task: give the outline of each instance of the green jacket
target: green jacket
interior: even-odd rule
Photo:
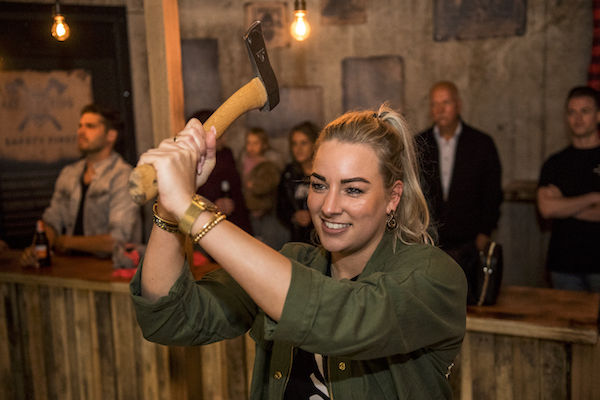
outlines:
[[[282,399],[291,368],[294,349],[300,347],[309,352],[328,355],[329,388],[331,399],[428,399],[451,398],[451,391],[446,376],[459,350],[465,330],[466,316],[466,281],[461,268],[439,249],[425,245],[406,245],[398,242],[393,253],[393,235],[386,233],[358,279],[337,281],[325,275],[329,255],[321,248],[295,243],[286,245],[281,252],[292,260],[292,279],[280,321],[276,322],[264,314],[241,288],[224,270],[217,270],[195,283],[189,274],[182,275],[170,290],[169,295],[151,303],[140,297],[140,268],[131,283],[131,290],[139,324],[147,340],[170,345],[200,345],[243,335],[249,328],[251,337],[256,341],[256,353],[251,391],[251,399]]]

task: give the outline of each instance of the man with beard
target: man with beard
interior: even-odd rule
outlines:
[[[544,218],[552,219],[552,232],[548,250],[547,263],[553,287],[558,289],[600,292],[600,248],[598,240],[600,236],[600,137],[598,131],[600,120],[600,94],[590,87],[574,87],[568,94],[566,104],[566,118],[570,133],[571,145],[550,157],[544,164],[541,171],[537,196],[538,209]]]
[[[117,112],[92,104],[82,108],[77,135],[78,148],[83,156],[80,160],[63,168],[57,180],[49,207],[45,210],[42,217],[51,246],[55,251],[62,253],[78,253],[93,254],[100,257],[109,257],[117,243],[141,242],[141,216],[139,207],[132,201],[127,188],[128,180],[132,167],[117,153],[113,149],[118,136],[120,122]],[[21,259],[22,265],[37,265],[37,260],[31,247],[25,250]]]

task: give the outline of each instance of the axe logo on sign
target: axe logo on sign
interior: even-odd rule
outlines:
[[[0,142],[0,159],[19,161],[52,162],[75,159],[79,156],[76,141],[76,135],[81,107],[92,101],[91,74],[85,70],[53,71],[12,70],[10,71],[0,71],[0,120],[3,124],[2,140]]]

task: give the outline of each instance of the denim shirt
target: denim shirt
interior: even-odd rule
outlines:
[[[86,193],[83,215],[83,231],[85,236],[109,234],[118,242],[141,242],[141,215],[139,206],[133,201],[127,189],[129,175],[132,169],[115,151],[108,158],[94,164],[95,174]],[[50,204],[43,213],[42,219],[54,228],[58,234],[72,235],[75,227],[76,219],[82,193],[81,180],[85,167],[85,158],[63,168],[58,177]]]

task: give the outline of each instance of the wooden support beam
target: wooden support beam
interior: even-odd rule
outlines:
[[[144,13],[145,17],[150,93],[154,146],[158,145],[163,139],[173,136],[184,127],[183,86],[182,80],[180,30],[177,0],[144,0]]]

